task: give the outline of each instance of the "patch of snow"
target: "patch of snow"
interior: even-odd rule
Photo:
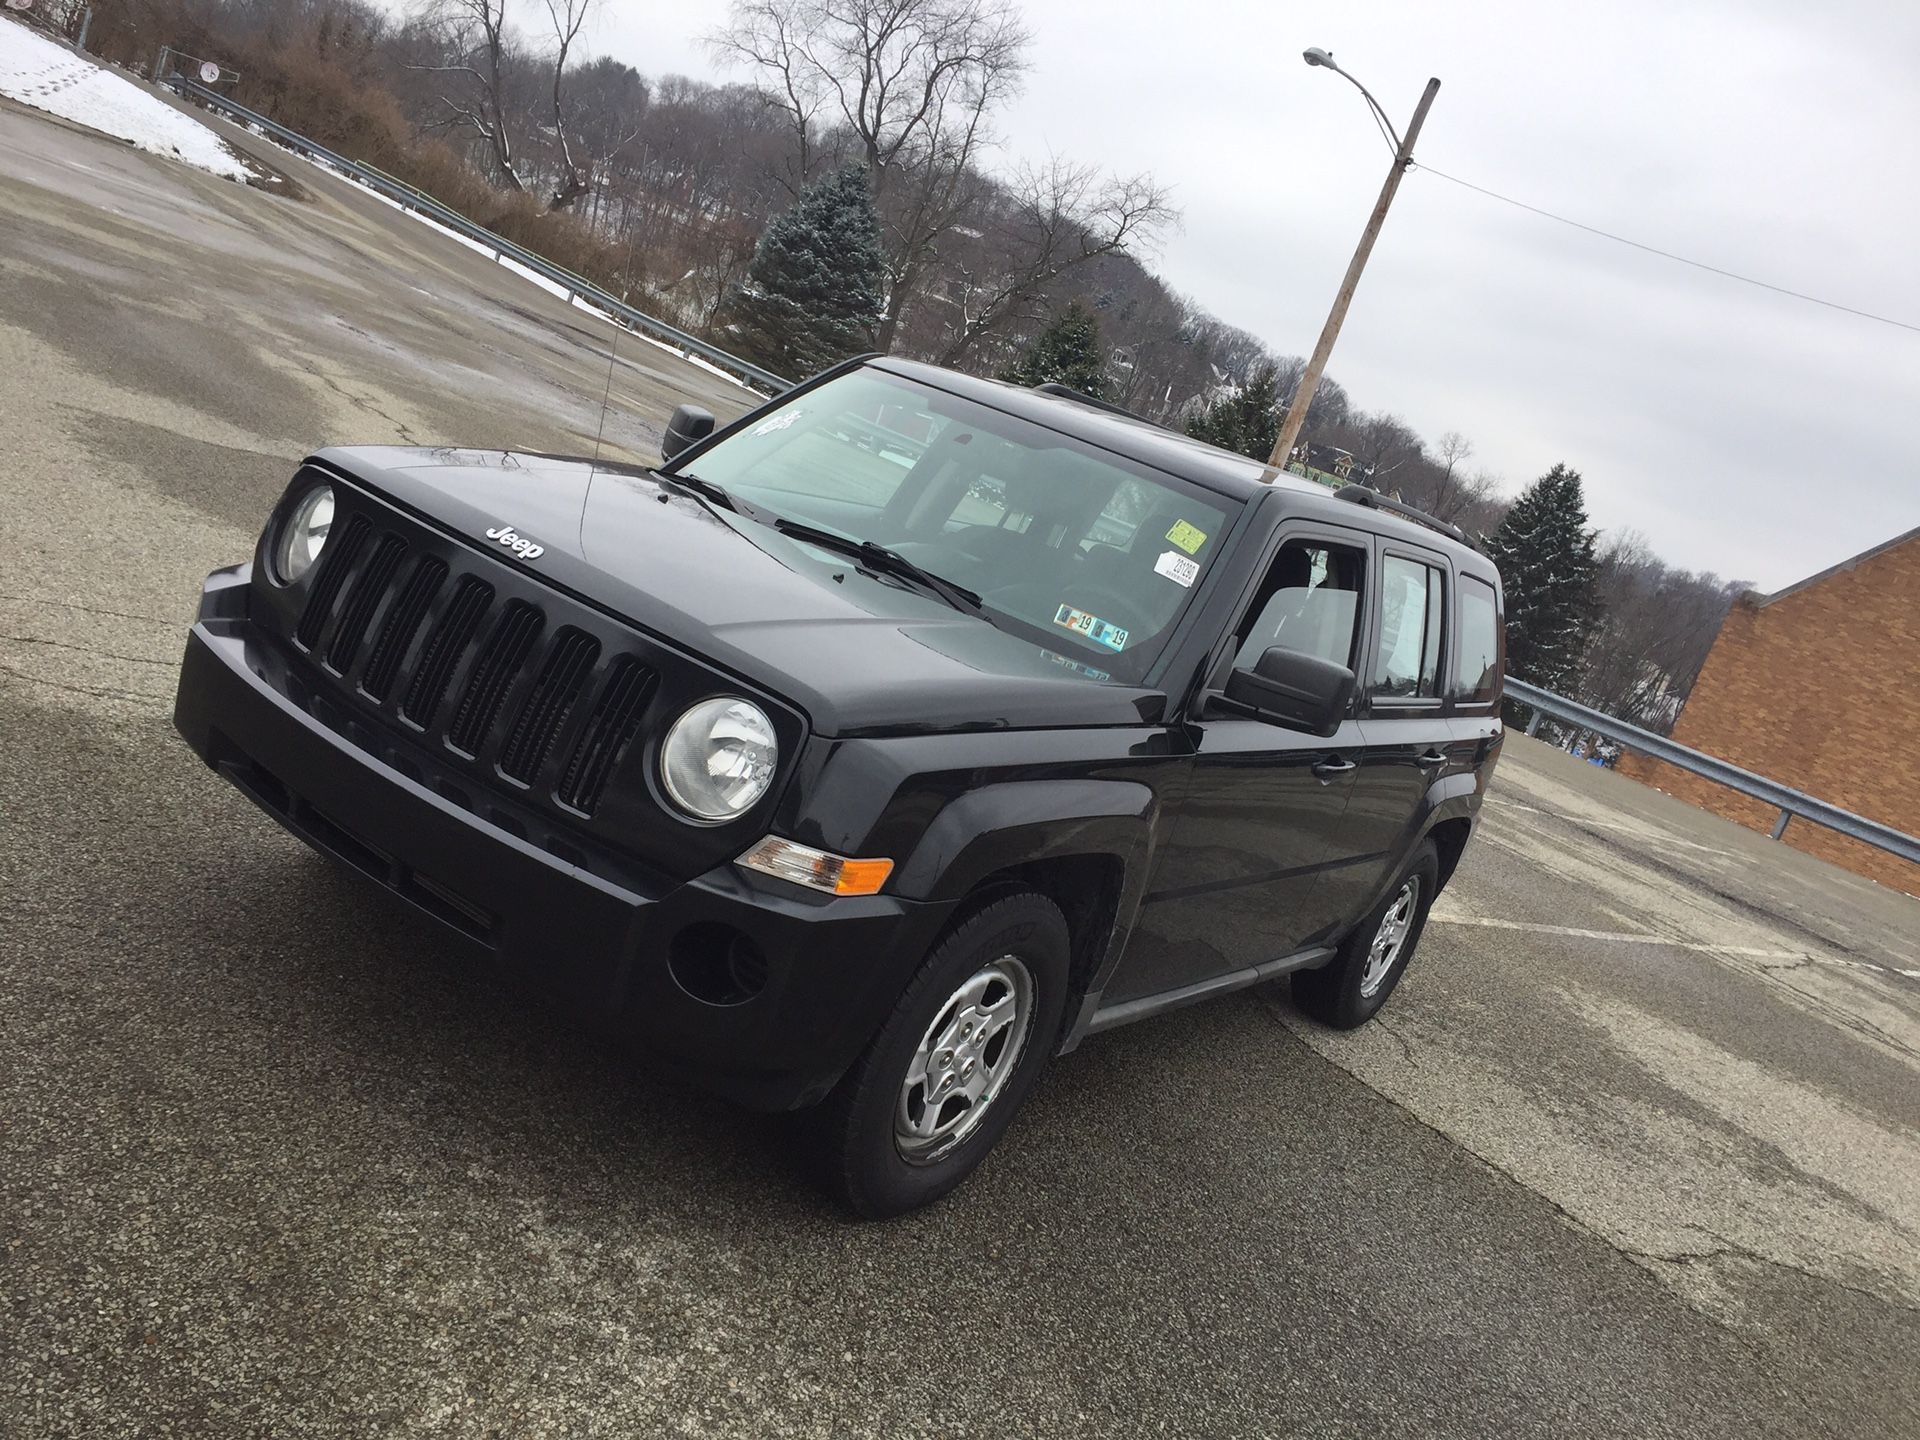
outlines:
[[[138,148],[244,182],[250,174],[208,126],[168,105],[134,83],[10,20],[0,20],[0,93],[29,106],[133,143]]]
[[[435,220],[418,209],[403,204],[387,195],[364,184],[355,176],[307,156],[311,163],[353,184],[367,196],[403,213],[419,223],[427,226],[447,238],[491,259],[497,258],[492,246],[480,242]]]
[[[624,336],[658,349],[751,393],[757,394],[747,382],[696,353],[681,348],[670,341],[651,336],[582,297],[576,296],[572,302],[574,306],[621,330]]]
[[[573,299],[575,294],[565,286],[551,280],[507,256],[502,256],[498,262],[503,267],[558,298]]]
[[[122,138],[162,156],[174,156],[236,180],[248,180],[248,173],[206,126],[131,84],[11,21],[0,21],[0,94]],[[557,298],[569,298],[566,288],[496,252],[491,247],[377,191],[354,176],[315,157],[288,150],[315,167],[350,183],[359,191],[498,264]],[[573,306],[623,330],[635,340],[664,351],[751,392],[753,386],[708,360],[631,328],[581,296],[572,296]],[[68,96],[63,109],[45,96]],[[138,130],[123,118],[127,114],[138,121]],[[125,97],[108,88],[119,85]]]

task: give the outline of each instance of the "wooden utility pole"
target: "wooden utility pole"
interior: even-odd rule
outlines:
[[[1318,341],[1292,397],[1268,463],[1275,468],[1284,468],[1300,432],[1362,273],[1405,170],[1412,164],[1413,146],[1441,83],[1434,77],[1427,84],[1392,163],[1391,169],[1344,277]]]

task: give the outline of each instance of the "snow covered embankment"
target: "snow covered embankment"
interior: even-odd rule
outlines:
[[[130,81],[8,19],[0,18],[0,94],[29,106],[133,143],[138,148],[244,182],[250,173],[206,125],[174,109]]]

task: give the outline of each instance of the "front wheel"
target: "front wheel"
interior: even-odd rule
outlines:
[[[928,1204],[954,1188],[978,1165],[1010,1123],[1044,1067],[1065,1008],[1069,963],[1068,928],[1057,906],[1036,892],[1020,891],[989,902],[951,930],[934,948],[887,1021],[825,1106],[829,1188],[866,1218],[885,1218]]]
[[[1295,1001],[1308,1015],[1334,1028],[1353,1029],[1369,1020],[1385,1003],[1410,963],[1438,888],[1438,852],[1430,840],[1422,842],[1387,895],[1342,943],[1334,960],[1321,969],[1295,972],[1290,980]]]

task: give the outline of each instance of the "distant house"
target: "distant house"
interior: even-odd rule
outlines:
[[[1339,447],[1310,441],[1306,446],[1308,465],[1344,481],[1352,477],[1356,467],[1356,459],[1352,453]]]
[[[1733,605],[1672,732],[1675,740],[1910,834],[1920,833],[1920,527],[1768,596],[1750,592]],[[1920,866],[1802,820],[1794,820],[1783,837],[1790,844],[1898,889],[1920,895]],[[1755,829],[1770,830],[1778,811],[1645,756],[1627,755],[1617,769]]]

